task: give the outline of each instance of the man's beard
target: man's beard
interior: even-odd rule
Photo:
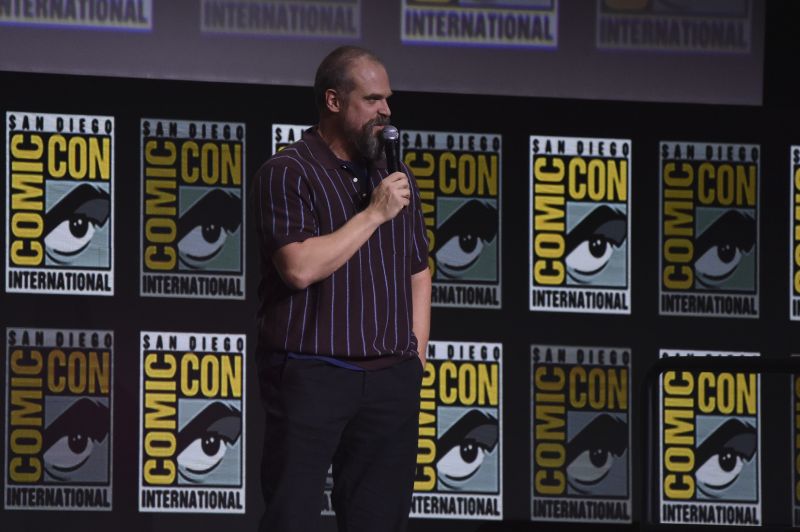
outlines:
[[[373,161],[377,161],[383,157],[383,152],[384,142],[382,136],[374,133],[374,126],[387,125],[390,123],[388,118],[378,117],[369,121],[362,127],[360,131],[353,133],[351,140],[355,145],[359,153],[368,160]]]

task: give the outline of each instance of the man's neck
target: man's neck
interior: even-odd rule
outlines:
[[[359,162],[361,158],[356,149],[351,143],[347,142],[342,134],[331,124],[321,120],[317,130],[320,137],[338,159],[353,162]]]

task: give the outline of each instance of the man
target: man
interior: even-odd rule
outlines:
[[[332,462],[334,482],[332,500],[340,532],[405,531],[412,493],[417,447],[420,384],[429,332],[431,279],[427,264],[427,244],[418,191],[406,172],[389,173],[382,157],[381,129],[389,122],[391,89],[385,68],[372,53],[358,47],[341,47],[330,53],[318,67],[314,87],[320,123],[304,133],[302,139],[274,155],[257,173],[252,189],[261,255],[258,366],[267,417],[261,483],[266,506],[260,530],[310,532],[317,528],[327,470]]]

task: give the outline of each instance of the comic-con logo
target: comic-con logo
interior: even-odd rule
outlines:
[[[13,2],[4,4],[0,10],[0,24],[48,27],[70,27],[84,29],[88,28],[108,30],[123,30],[148,31],[152,29],[152,0],[119,0],[111,2],[107,0],[89,0],[78,2],[57,0],[36,4],[35,10],[32,4]]]
[[[240,34],[291,37],[314,38],[361,38],[361,0],[201,0],[200,15],[201,30],[205,33]]]
[[[760,149],[757,145],[705,144],[678,142],[661,142],[660,147],[660,313],[664,315],[683,315],[757,318],[759,314],[758,268],[759,186],[760,176],[759,165]]]
[[[499,308],[501,304],[501,236],[500,231],[501,209],[501,136],[492,134],[478,134],[406,131],[402,134],[401,145],[404,162],[414,175],[418,186],[429,246],[429,267],[433,277],[432,304],[438,306],[487,308]]]
[[[245,244],[242,231],[245,218],[245,203],[243,199],[245,167],[245,125],[237,123],[197,122],[142,119],[142,153],[141,283],[140,292],[142,296],[203,298],[220,299],[245,299]]]
[[[790,195],[791,199],[789,216],[790,222],[790,297],[790,314],[791,320],[800,320],[800,200],[800,165],[800,146],[792,146],[791,150],[790,171]]]
[[[556,48],[558,43],[558,0],[498,1],[493,0],[403,0],[401,11],[401,40],[410,43],[466,44],[476,46],[510,46],[532,48]]]
[[[245,499],[245,336],[156,332],[141,332],[141,358],[139,466],[139,511],[166,512],[245,513]]]
[[[588,138],[530,136],[530,200],[529,217],[530,309],[558,312],[629,314],[630,310],[630,234],[631,140]]]
[[[273,124],[271,129],[272,133],[271,153],[274,154],[291,144],[301,140],[303,132],[311,127],[310,125],[282,124]]]
[[[114,121],[113,117],[7,112],[6,174],[6,291],[20,293],[113,295],[113,245]]]
[[[10,328],[6,330],[5,494],[5,509],[108,511],[112,509],[112,466],[113,438],[112,417],[114,337],[111,331]]]
[[[502,519],[502,384],[502,345],[492,343],[431,341],[429,346],[420,395],[420,417],[417,462],[411,511],[411,517],[455,519]]]
[[[664,50],[691,52],[749,53],[753,31],[753,9],[751,0],[733,0],[722,2],[714,0],[597,0],[597,26],[596,30],[597,48],[602,49]]]
[[[532,520],[587,522],[631,522],[630,397],[631,354],[628,348],[540,346],[535,345],[531,347],[532,419],[531,426],[532,448],[532,507],[531,516]]]
[[[759,525],[761,520],[760,441],[760,395],[758,374],[720,371],[715,372],[667,371],[662,376],[660,391],[660,486],[661,522],[728,525]],[[733,353],[661,350],[660,357],[687,356],[759,356],[755,353]],[[725,360],[720,360],[720,369],[725,367]]]

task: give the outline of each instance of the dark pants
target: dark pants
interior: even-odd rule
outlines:
[[[339,530],[343,532],[400,532],[406,529],[413,488],[418,436],[419,394],[422,371],[420,362],[414,357],[389,368],[375,371],[356,371],[335,366],[322,361],[289,359],[283,354],[259,355],[259,368],[262,396],[267,415],[262,463],[262,488],[266,509],[260,525],[261,532],[314,532],[319,526],[327,470],[332,463],[334,483],[332,499]]]

